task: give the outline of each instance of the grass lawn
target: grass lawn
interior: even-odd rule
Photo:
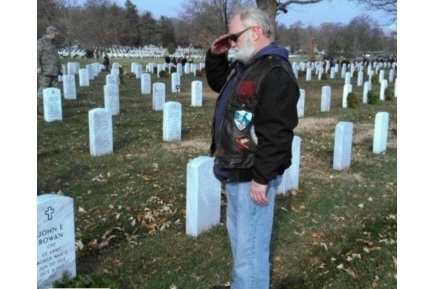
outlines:
[[[106,72],[102,72],[86,87],[77,87],[77,100],[62,100],[63,121],[46,122],[39,116],[37,122],[37,194],[56,193],[72,197],[74,201],[77,250],[77,274],[82,282],[94,288],[131,289],[206,289],[215,284],[230,281],[231,259],[229,243],[225,227],[225,200],[215,206],[222,207],[221,224],[195,238],[185,234],[186,199],[186,170],[188,162],[199,156],[208,155],[213,108],[217,94],[209,89],[205,77],[181,76],[181,93],[171,93],[171,78],[158,78],[152,74],[152,82],[164,82],[166,86],[166,101],[179,101],[182,105],[182,140],[178,142],[162,142],[162,111],[152,111],[152,96],[141,94],[140,79],[126,78],[120,88],[120,114],[113,117],[114,154],[97,157],[90,156],[88,125],[88,110],[104,106],[103,88]],[[278,195],[276,202],[272,249],[272,289],[293,288],[311,289],[330,288],[342,289],[397,288],[397,99],[381,101],[375,105],[360,103],[356,109],[341,108],[344,80],[338,72],[336,78],[318,81],[315,74],[312,81],[306,82],[304,75],[299,79],[300,87],[306,91],[305,113],[294,133],[301,138],[301,153],[299,189]],[[354,124],[351,167],[342,171],[333,170],[334,128],[341,121],[348,121]],[[377,155],[372,152],[375,117],[378,112],[389,112],[388,144],[386,152]],[[191,107],[191,83],[194,79],[203,81],[203,107]],[[321,87],[328,84],[332,89],[331,112],[320,112]],[[143,71],[151,59],[111,59],[111,63],[118,61],[126,71],[130,71],[131,63],[137,61],[143,65]],[[357,86],[355,76],[352,80],[353,89],[361,99],[363,86]],[[82,66],[95,60],[80,59]],[[379,95],[380,85],[373,85],[373,90]]]

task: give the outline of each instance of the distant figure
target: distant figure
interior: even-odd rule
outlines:
[[[169,55],[166,55],[165,60],[165,61],[168,65],[170,63],[170,59]]]
[[[110,72],[109,65],[109,58],[107,53],[105,53],[104,56],[104,63],[103,61],[104,69],[109,72]]]
[[[57,47],[55,45],[55,40],[59,32],[55,27],[49,26],[46,30],[46,35],[45,35],[37,41],[37,73],[39,77],[39,87],[37,93],[37,109],[38,113],[43,114],[43,89],[50,87],[58,87],[58,76],[62,74],[62,69]]]

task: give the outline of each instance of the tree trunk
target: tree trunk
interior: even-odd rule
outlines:
[[[272,30],[271,41],[275,41],[278,38],[276,34],[276,16],[277,10],[276,1],[274,0],[256,0],[257,7],[262,10],[266,12],[270,19],[272,24],[271,28]]]

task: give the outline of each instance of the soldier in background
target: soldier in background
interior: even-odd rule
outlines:
[[[60,59],[57,48],[54,43],[57,35],[60,32],[54,27],[51,26],[46,29],[46,34],[37,41],[37,71],[39,78],[39,86],[37,94],[38,112],[42,114],[43,110],[43,98],[42,93],[44,88],[51,87],[58,87],[58,76],[62,75],[62,71]]]

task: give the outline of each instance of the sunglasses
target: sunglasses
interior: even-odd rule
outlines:
[[[247,28],[237,33],[229,35],[228,38],[230,40],[236,43],[239,37],[246,31],[252,27],[247,27]]]

